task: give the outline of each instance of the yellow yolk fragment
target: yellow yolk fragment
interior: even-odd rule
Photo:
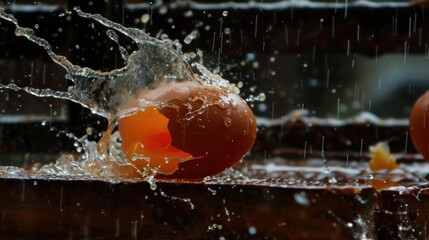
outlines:
[[[383,170],[391,171],[397,168],[398,168],[397,161],[396,163],[396,159],[390,152],[390,150],[388,146],[385,142],[380,142],[375,145],[369,147],[369,150],[373,155],[372,159],[370,160],[369,167],[372,171],[376,171]]]
[[[371,179],[369,182],[371,186],[375,188],[377,190],[387,189],[388,188],[397,186],[398,184],[397,182],[385,179]]]
[[[191,155],[178,149],[171,145],[172,139],[168,127],[169,120],[152,106],[145,110],[131,116],[123,118],[119,122],[119,131],[122,138],[122,150],[131,164],[140,171],[143,172],[147,170],[167,175],[174,173],[178,168],[179,163],[191,159]]]

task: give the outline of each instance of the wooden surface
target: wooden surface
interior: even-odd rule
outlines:
[[[231,183],[219,184],[159,182],[156,190],[152,190],[147,182],[126,182],[114,183],[90,180],[69,180],[13,179],[0,179],[0,233],[1,239],[223,239],[307,239],[351,239],[364,235],[373,239],[373,230],[374,190],[369,187],[359,188],[351,187],[299,188],[280,186],[235,185]],[[192,203],[186,202],[176,198],[189,198]]]
[[[377,209],[375,216],[377,227],[376,231],[379,239],[429,239],[428,222],[429,224],[429,215],[428,211],[429,207],[429,185],[425,184],[420,186],[383,190],[379,194],[379,206]]]

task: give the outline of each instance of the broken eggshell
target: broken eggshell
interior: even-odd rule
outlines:
[[[158,178],[169,178],[198,179],[217,174],[231,167],[241,160],[254,144],[257,130],[255,117],[246,102],[236,92],[195,81],[193,82],[168,82],[155,89],[148,91],[142,91],[138,96],[139,102],[152,103],[157,106],[146,106],[146,110],[122,119],[119,122],[119,131],[123,140],[122,148],[132,165],[139,170],[149,165],[161,171],[156,171]],[[163,115],[166,119],[166,128],[160,127],[157,136],[164,135],[163,140],[156,140],[140,132],[143,124],[148,124],[153,127],[165,120],[153,118],[141,117],[145,111],[155,111]],[[156,148],[160,149],[156,156],[150,153],[150,146],[145,146],[145,141],[153,145],[153,140],[160,143]],[[131,159],[130,151],[134,151],[134,155],[144,153],[141,159]],[[140,106],[138,100],[134,100],[129,106]],[[152,159],[158,159],[156,163],[151,165]],[[129,150],[131,145],[139,147]]]

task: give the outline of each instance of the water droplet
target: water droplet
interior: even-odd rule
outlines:
[[[198,34],[198,30],[196,30],[192,31],[189,35],[186,36],[184,40],[185,44],[190,44],[193,40],[197,38]]]
[[[223,116],[222,118],[223,120],[224,126],[228,128],[232,125],[232,120],[228,117]]]
[[[214,197],[217,193],[217,191],[213,189],[209,188],[208,187],[208,191],[210,191]]]
[[[150,15],[146,13],[142,15],[140,19],[140,21],[144,24],[148,23],[150,19]]]
[[[168,7],[164,5],[162,5],[159,9],[158,11],[160,15],[165,15],[168,11]]]
[[[331,184],[336,184],[337,183],[337,179],[334,177],[331,178],[327,181]]]
[[[252,67],[256,69],[259,68],[259,62],[258,61],[254,61],[252,64]]]
[[[89,135],[89,136],[93,134],[93,130],[95,130],[91,127],[87,127],[86,130],[86,134]]]
[[[303,206],[308,206],[309,204],[310,203],[308,198],[305,192],[301,192],[294,194],[294,198],[297,203]]]
[[[255,60],[256,59],[256,55],[253,53],[247,53],[245,59],[246,62],[251,62]]]
[[[157,186],[155,182],[151,181],[149,182],[150,186],[150,189],[153,191],[157,189]]]
[[[258,111],[262,112],[266,112],[268,109],[267,105],[265,103],[261,103],[257,105],[258,107]]]
[[[250,228],[249,226],[248,232],[249,230],[249,234],[254,235],[257,233],[257,229],[253,226],[251,226]]]
[[[189,10],[185,12],[184,15],[185,17],[189,18],[193,16],[193,12],[190,10]]]
[[[261,101],[261,102],[266,100],[266,96],[265,93],[262,92],[257,95],[259,96],[249,95],[249,96],[246,100],[246,102],[250,102]]]

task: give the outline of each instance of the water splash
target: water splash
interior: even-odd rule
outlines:
[[[148,169],[140,170],[128,163],[121,150],[119,134],[114,132],[118,119],[135,114],[149,106],[163,107],[161,103],[149,101],[145,99],[138,99],[139,106],[131,109],[125,109],[125,105],[142,91],[148,91],[156,88],[166,82],[175,81],[196,81],[220,87],[238,93],[238,88],[223,79],[218,75],[212,73],[201,64],[192,61],[203,54],[183,54],[179,41],[173,41],[162,35],[159,39],[151,37],[141,30],[136,28],[128,28],[107,19],[98,14],[93,14],[82,12],[78,6],[73,9],[80,17],[91,19],[108,28],[105,33],[117,45],[125,66],[107,72],[96,70],[86,67],[81,67],[72,63],[64,56],[56,54],[51,46],[46,40],[36,36],[33,29],[21,27],[13,16],[0,9],[0,18],[10,22],[15,26],[15,35],[24,37],[43,48],[52,60],[66,70],[66,78],[71,84],[67,91],[57,91],[50,89],[40,89],[26,86],[22,87],[15,84],[0,84],[0,88],[4,88],[16,91],[23,91],[39,97],[51,97],[69,100],[79,104],[89,109],[94,113],[106,118],[109,124],[107,129],[98,143],[87,140],[85,136],[81,139],[73,138],[79,144],[79,149],[83,149],[85,154],[79,157],[68,155],[63,156],[55,163],[43,167],[39,170],[51,173],[63,174],[67,173],[80,175],[85,174],[92,176],[115,176],[115,170],[108,166],[108,161],[113,161],[118,166],[129,166],[134,168],[143,176],[152,181],[157,169]],[[118,33],[130,38],[137,45],[137,50],[130,53],[120,45]],[[189,117],[194,117],[204,111],[204,108],[198,110]]]
[[[104,18],[98,14],[83,13],[77,6],[74,9],[80,17],[92,19],[109,28],[106,33],[112,40],[118,44],[121,55],[126,64],[124,67],[107,72],[100,71],[74,65],[63,56],[55,54],[51,46],[46,40],[36,36],[33,29],[20,27],[16,18],[0,9],[0,17],[14,24],[16,28],[15,35],[24,37],[43,48],[55,63],[63,67],[67,71],[66,78],[74,84],[65,92],[55,91],[48,89],[36,89],[29,87],[19,87],[13,84],[5,85],[0,85],[0,87],[15,90],[22,90],[37,96],[49,96],[73,101],[91,109],[94,113],[112,120],[120,114],[120,106],[128,101],[130,96],[134,96],[139,92],[145,89],[155,89],[162,81],[190,81],[194,79],[193,75],[187,63],[183,57],[180,44],[174,43],[168,39],[161,40],[150,37],[142,31],[136,28],[128,28]],[[133,40],[137,46],[137,50],[129,54],[119,43],[118,36],[113,30],[123,34]]]

